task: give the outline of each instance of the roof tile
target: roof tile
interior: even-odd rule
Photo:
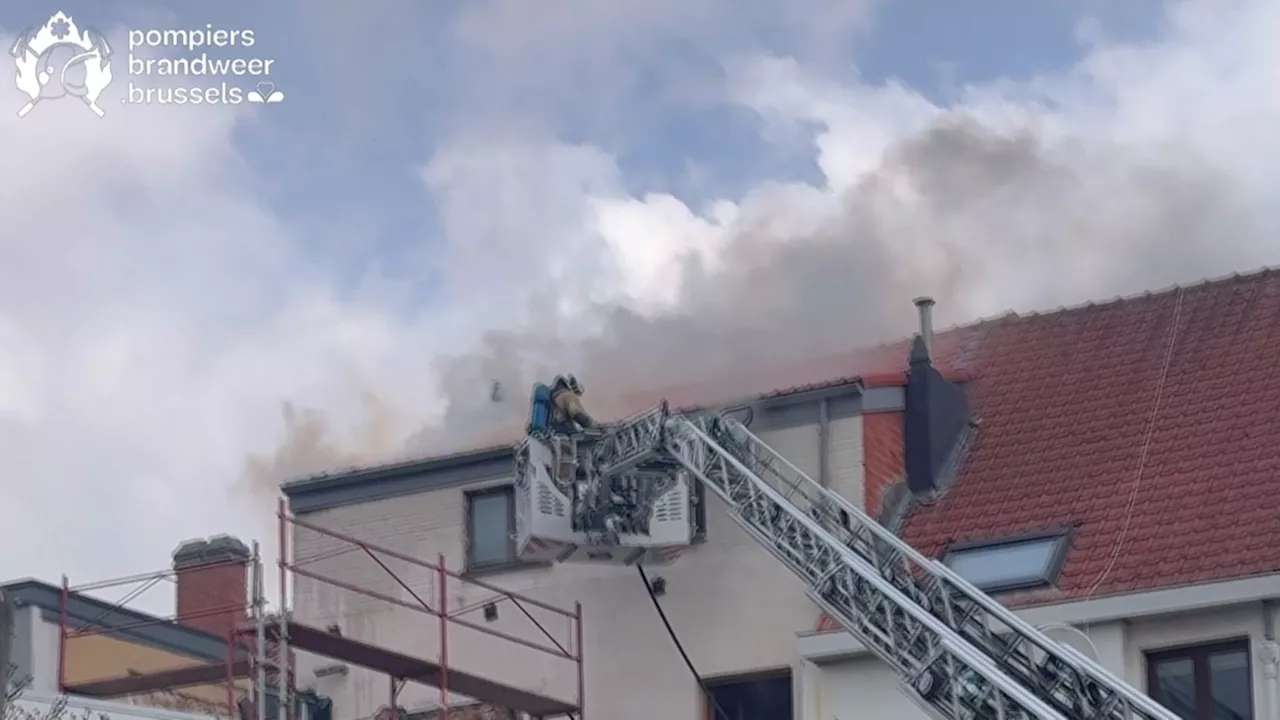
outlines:
[[[1069,525],[1076,531],[1055,591],[1031,592],[1009,600],[1022,604],[1101,596],[1280,571],[1280,557],[1267,550],[1280,544],[1280,498],[1274,490],[1280,462],[1280,271],[1269,271],[1041,315],[1010,316],[985,324],[968,393],[980,428],[951,488],[939,500],[916,507],[904,523],[903,536],[923,551],[937,556],[953,541],[1002,538],[1021,531]]]

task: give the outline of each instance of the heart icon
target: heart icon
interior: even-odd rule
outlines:
[[[256,87],[260,95],[264,98],[268,98],[274,90],[274,84],[271,82],[259,82]]]

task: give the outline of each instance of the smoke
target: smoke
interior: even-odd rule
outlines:
[[[769,370],[807,358],[830,355],[909,334],[915,322],[911,298],[927,291],[950,318],[970,318],[993,296],[1013,298],[1019,307],[1032,309],[1091,298],[1098,292],[1129,292],[1197,276],[1251,242],[1233,181],[1191,154],[1070,140],[1048,141],[1028,131],[1001,133],[963,115],[946,115],[917,135],[892,146],[879,167],[836,196],[812,232],[796,237],[779,235],[793,207],[766,196],[727,227],[727,238],[713,265],[692,252],[681,258],[671,282],[677,290],[671,307],[651,315],[615,303],[590,306],[578,317],[587,337],[571,338],[544,331],[557,323],[486,333],[474,349],[434,360],[444,407],[443,419],[418,429],[399,445],[391,440],[393,422],[371,397],[363,435],[338,446],[322,416],[285,406],[286,439],[272,457],[251,457],[246,470],[253,486],[274,489],[280,479],[407,455],[423,455],[511,441],[527,414],[529,386],[560,372],[576,372],[586,385],[589,409],[605,419],[640,409],[627,403],[630,395],[701,381],[724,399],[769,390]]]
[[[418,453],[492,438],[495,428],[520,425],[527,411],[527,387],[558,372],[574,371],[585,381],[590,406],[605,418],[636,410],[626,396],[701,381],[726,399],[768,390],[770,370],[808,358],[826,356],[906,335],[915,325],[912,297],[928,292],[951,318],[972,318],[990,296],[1021,285],[1018,306],[1031,309],[1086,299],[1099,291],[1126,292],[1196,276],[1234,243],[1247,246],[1232,182],[1193,156],[1171,152],[1154,155],[1124,146],[1047,141],[1029,132],[1001,133],[962,115],[947,115],[890,150],[880,167],[834,198],[833,210],[812,232],[796,238],[777,234],[792,208],[765,202],[765,210],[730,228],[715,269],[690,252],[671,280],[678,290],[673,307],[650,316],[620,306],[598,305],[585,314],[598,331],[583,340],[558,340],[533,330],[489,333],[475,351],[437,360],[447,405],[442,422],[416,433],[409,446]],[[513,390],[495,405],[488,396],[489,379]]]
[[[403,421],[393,405],[366,391],[362,396],[364,412],[356,436],[342,439],[333,437],[327,417],[313,409],[299,408],[289,402],[283,403],[281,411],[285,440],[269,455],[250,454],[233,492],[247,499],[252,508],[273,511],[280,483],[290,479],[376,463],[399,455],[404,448]]]
[[[285,441],[272,457],[250,459],[250,474],[270,488],[286,475],[407,455],[430,455],[516,440],[533,382],[571,371],[585,382],[587,407],[605,420],[638,410],[634,396],[698,382],[725,399],[773,389],[777,368],[902,337],[915,327],[913,296],[933,295],[939,324],[960,323],[1008,309],[1026,311],[1138,292],[1266,263],[1264,228],[1275,220],[1243,158],[1253,133],[1230,139],[1230,128],[1160,127],[1148,137],[1133,131],[1124,113],[1115,110],[1116,129],[1100,129],[1097,115],[995,101],[976,109],[940,110],[914,95],[899,126],[842,138],[838,114],[821,108],[790,112],[789,122],[820,127],[813,140],[826,183],[764,184],[735,203],[720,203],[701,213],[686,212],[681,231],[697,238],[671,249],[660,235],[651,240],[663,250],[649,254],[618,240],[629,221],[655,222],[679,202],[668,196],[633,198],[584,182],[596,235],[572,240],[583,260],[579,273],[534,265],[532,250],[496,272],[505,286],[520,279],[535,289],[521,296],[521,319],[481,334],[473,344],[430,361],[440,392],[440,416],[415,428],[402,424],[399,444],[330,443],[323,417],[288,424]],[[503,266],[501,247],[469,247],[468,256]],[[1116,57],[1099,50],[1088,71],[1099,75]],[[1117,80],[1105,90],[1120,97],[1127,89]],[[1275,147],[1252,147],[1259,158]],[[472,267],[464,282],[483,277]],[[778,115],[777,102],[761,114]],[[622,290],[599,292],[609,282]],[[1190,52],[1174,42],[1173,54]]]

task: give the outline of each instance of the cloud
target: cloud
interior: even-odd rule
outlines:
[[[15,116],[25,99],[10,83],[0,84],[0,214],[6,226],[0,237],[0,455],[6,459],[0,487],[7,523],[0,577],[69,574],[74,583],[165,566],[168,551],[186,537],[224,532],[263,537],[263,514],[250,514],[228,489],[243,470],[246,451],[271,449],[280,437],[280,405],[289,398],[304,398],[331,416],[366,411],[368,392],[418,402],[423,396],[408,389],[422,374],[411,359],[430,353],[414,334],[359,297],[341,296],[330,287],[337,270],[287,228],[260,197],[260,179],[235,144],[235,132],[256,117],[241,107],[122,106],[126,83],[118,78],[101,100],[107,115],[99,120],[73,100],[43,101],[23,120]],[[14,36],[0,31],[5,48]]]
[[[553,372],[573,370],[588,383],[590,402],[607,414],[624,409],[619,395],[715,377],[728,392],[760,391],[757,368],[897,337],[911,328],[910,297],[927,293],[938,299],[940,320],[958,322],[1010,308],[1036,309],[1152,288],[1263,264],[1280,249],[1265,231],[1278,220],[1273,192],[1280,137],[1268,129],[1280,115],[1275,100],[1259,101],[1277,66],[1261,31],[1278,13],[1266,4],[1200,2],[1171,5],[1161,41],[1141,46],[1096,44],[1077,66],[1057,75],[968,87],[955,104],[940,108],[916,91],[896,84],[838,83],[790,58],[764,57],[729,64],[729,96],[782,131],[808,127],[823,183],[763,183],[745,196],[694,209],[666,194],[631,197],[588,187],[559,201],[590,213],[588,238],[553,221],[555,245],[536,245],[545,258],[585,258],[574,279],[508,252],[482,234],[449,233],[501,278],[504,269],[520,271],[524,298],[539,298],[548,285],[594,299],[592,306],[557,307],[532,320],[516,312],[508,327],[493,329],[479,349],[438,359],[442,377],[467,380],[446,385],[444,422],[415,436],[414,447],[422,451],[493,438],[494,423],[518,424],[524,412],[523,388]],[[572,187],[566,167],[545,162],[535,198],[547,189]],[[498,410],[483,391],[490,379],[517,389]],[[537,227],[546,213],[502,213],[504,224]],[[448,208],[451,174],[435,172],[432,184]],[[487,163],[490,185],[513,177],[503,163]],[[472,187],[485,169],[471,165],[463,180]],[[613,259],[613,273],[600,272],[599,252]]]
[[[422,194],[437,205],[442,231],[405,229],[421,262],[392,281],[371,268],[351,291],[351,253],[325,252],[278,217],[259,191],[262,180],[236,141],[253,114],[121,107],[108,96],[102,121],[71,102],[47,103],[19,122],[17,91],[0,83],[0,214],[9,225],[0,236],[0,454],[7,459],[0,489],[12,514],[0,576],[68,573],[86,580],[164,564],[163,553],[185,537],[224,531],[263,538],[275,482],[294,474],[482,441],[522,415],[529,382],[567,368],[585,378],[591,405],[606,414],[620,393],[713,375],[731,381],[751,376],[751,366],[896,337],[911,328],[911,296],[932,293],[944,324],[1002,310],[1047,307],[1262,265],[1278,251],[1265,229],[1275,225],[1280,65],[1265,30],[1280,25],[1273,3],[1204,1],[1173,5],[1160,41],[1134,46],[1095,44],[1077,67],[1056,75],[968,87],[951,106],[940,107],[910,88],[838,77],[822,59],[744,52],[752,43],[727,42],[711,97],[757,113],[767,137],[808,138],[804,153],[822,172],[817,183],[760,180],[748,192],[693,206],[676,196],[633,191],[623,165],[592,134],[555,133],[556,123],[516,114],[507,123],[480,123],[437,141],[431,158],[415,158]],[[520,27],[516,4],[486,3],[456,20],[474,50],[522,29],[534,36],[502,61],[518,65],[565,48],[552,28]],[[639,66],[667,45],[600,41],[598,49],[617,67]],[[598,55],[571,56],[528,71],[565,90]],[[679,34],[681,27],[636,5],[637,15],[599,27]],[[701,33],[735,33],[724,4],[712,4],[686,20]],[[430,286],[430,303],[406,310],[415,285]],[[602,94],[600,119],[624,114]],[[592,104],[586,82],[575,106]]]

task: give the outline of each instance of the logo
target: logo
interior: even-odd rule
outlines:
[[[266,104],[281,102],[284,98],[284,92],[276,90],[274,84],[270,82],[261,82],[256,85],[257,90],[251,90],[247,95],[247,101],[255,103],[268,103]]]
[[[71,17],[59,10],[42,26],[31,28],[19,35],[10,51],[16,62],[16,86],[31,99],[18,113],[19,118],[25,117],[39,102],[70,96],[78,98],[93,112],[101,118],[105,113],[96,102],[112,79],[110,64],[112,51],[102,34],[90,28],[79,29]],[[60,68],[56,66],[56,56],[66,57]]]

